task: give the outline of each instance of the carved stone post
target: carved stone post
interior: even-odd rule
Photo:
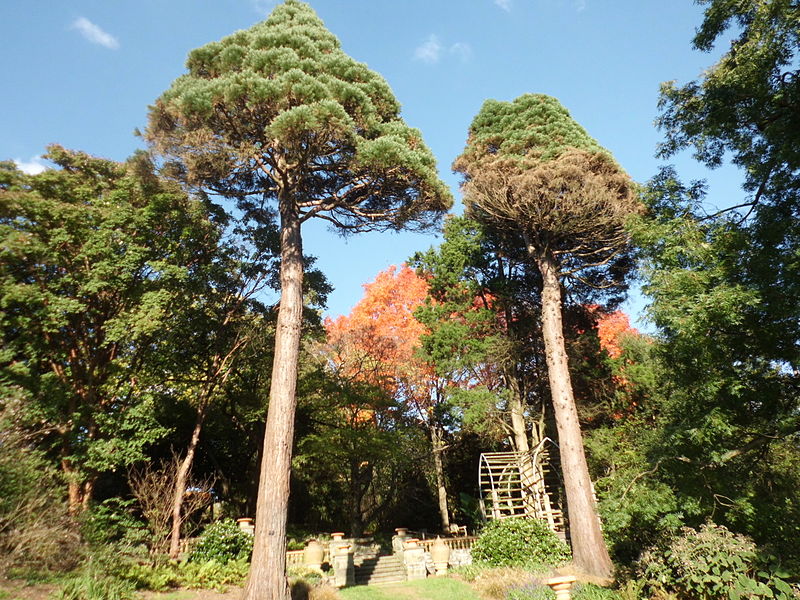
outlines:
[[[425,555],[424,548],[420,547],[416,538],[406,539],[404,544],[403,557],[403,561],[405,565],[408,580],[426,579],[427,571],[425,561]]]

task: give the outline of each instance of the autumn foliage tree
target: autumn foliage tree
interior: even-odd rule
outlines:
[[[286,529],[298,359],[303,305],[303,265],[301,225],[312,218],[322,218],[344,232],[431,226],[451,203],[451,194],[437,176],[434,159],[417,130],[410,128],[399,118],[399,105],[385,80],[344,53],[337,38],[327,30],[310,6],[297,0],[286,0],[263,22],[189,53],[186,72],[152,106],[146,137],[158,153],[175,163],[175,172],[190,183],[235,201],[242,212],[269,221],[276,204],[281,236],[281,296],[257,512],[253,562],[244,598],[289,598],[285,570]]]
[[[527,94],[511,102],[486,101],[471,125],[465,150],[454,163],[454,169],[464,176],[463,191],[470,216],[490,227],[515,235],[542,276],[542,333],[545,346],[550,387],[558,431],[573,550],[577,566],[598,577],[610,577],[613,569],[602,535],[590,481],[567,362],[562,321],[562,282],[570,279],[595,288],[620,286],[630,263],[627,259],[628,237],[623,224],[630,215],[638,211],[639,204],[631,182],[612,157],[575,122],[557,100],[548,96]]]
[[[412,416],[424,424],[431,440],[439,510],[443,529],[447,531],[450,525],[443,459],[445,433],[443,408],[446,396],[445,389],[450,383],[437,375],[436,369],[420,355],[421,337],[427,333],[427,327],[415,318],[414,313],[424,303],[428,293],[428,283],[404,264],[399,269],[392,267],[378,274],[374,281],[364,286],[365,294],[349,315],[326,321],[329,348],[333,350],[331,357],[341,372],[354,379],[372,384],[403,403]]]

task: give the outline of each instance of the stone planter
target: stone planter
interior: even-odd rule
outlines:
[[[321,569],[324,556],[324,548],[322,544],[313,538],[308,543],[304,551],[304,562],[306,566],[316,569]]]
[[[396,528],[395,530],[396,534],[392,538],[392,548],[393,554],[402,554],[404,545],[404,542],[407,538],[408,532],[408,528]]]
[[[254,519],[250,518],[239,518],[236,522],[241,530],[252,535],[254,532]]]
[[[548,579],[544,582],[556,592],[556,600],[571,600],[571,588],[573,584],[577,579],[575,576],[561,576]]]
[[[437,536],[435,542],[431,545],[430,552],[432,561],[433,561],[437,576],[446,575],[450,556],[450,549],[444,540]]]

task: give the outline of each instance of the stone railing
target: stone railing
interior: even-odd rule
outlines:
[[[471,550],[473,544],[478,538],[475,536],[469,536],[467,537],[441,538],[451,550]],[[428,539],[424,540],[419,540],[418,545],[422,547],[429,553],[431,546],[435,543],[436,539]]]
[[[304,550],[295,550],[293,551],[287,551],[286,556],[286,563],[287,567],[292,566],[300,566],[304,565]]]

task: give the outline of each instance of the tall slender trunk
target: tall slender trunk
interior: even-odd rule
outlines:
[[[181,462],[176,474],[175,487],[172,505],[172,522],[169,555],[171,559],[177,559],[180,551],[181,516],[184,496],[188,477],[192,465],[206,413],[207,404],[205,397],[198,406],[195,423],[185,457]]]
[[[515,382],[512,386],[512,393],[509,402],[509,406],[511,425],[513,435],[514,445],[517,452],[526,454],[530,453],[530,449],[524,416],[524,404],[517,384]]]
[[[613,567],[603,537],[586,461],[578,417],[573,394],[563,333],[561,293],[557,263],[551,254],[545,252],[534,255],[543,280],[542,301],[542,326],[549,380],[558,434],[574,561],[579,568],[588,574],[609,580],[613,574]]]
[[[350,482],[349,499],[348,503],[350,516],[350,535],[353,537],[359,537],[363,534],[364,524],[362,506],[364,495],[368,486],[368,480],[365,485],[365,479],[369,473],[362,473],[361,466],[361,459],[352,452],[349,460],[350,478]]]
[[[286,531],[292,448],[296,402],[297,369],[302,321],[303,298],[302,293],[303,272],[302,245],[299,215],[288,191],[283,191],[278,198],[281,223],[281,297],[277,325],[269,404],[265,433],[257,502],[254,545],[250,573],[242,600],[289,600],[289,589],[286,577]]]
[[[518,454],[523,498],[526,515],[533,517],[539,517],[536,501],[536,492],[535,487],[537,479],[531,455],[529,440],[524,415],[525,408],[519,383],[512,379],[512,396],[509,402],[514,445]]]
[[[437,423],[431,423],[430,430],[432,444],[434,468],[435,472],[439,508],[443,532],[449,532],[450,525],[445,478],[442,455],[444,451],[444,433],[441,426]]]

